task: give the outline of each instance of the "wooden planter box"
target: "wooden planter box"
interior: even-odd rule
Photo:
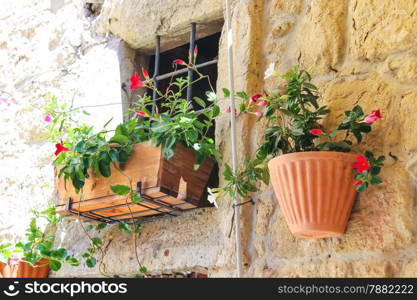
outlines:
[[[111,176],[107,178],[90,173],[90,178],[86,180],[83,190],[83,198],[80,202],[80,194],[76,194],[70,181],[66,181],[66,189],[64,182],[64,177],[56,178],[57,198],[57,212],[61,214],[78,214],[88,219],[92,219],[104,222],[113,222],[132,218],[147,218],[151,216],[176,215],[180,212],[202,206],[202,199],[206,194],[207,184],[215,164],[213,160],[207,159],[197,171],[193,169],[196,160],[194,151],[178,144],[175,155],[169,160],[163,159],[161,147],[155,147],[147,142],[134,145],[133,152],[128,162],[120,167],[125,176],[112,165],[111,170]],[[136,192],[141,195],[141,201],[138,205],[131,202],[129,197],[115,194],[110,190],[110,185],[120,184],[129,186],[129,181],[125,175],[131,178]]]

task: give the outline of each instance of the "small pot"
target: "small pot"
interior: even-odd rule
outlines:
[[[48,259],[42,259],[36,263],[37,267],[33,267],[29,264],[21,260],[18,264],[10,264],[0,263],[0,278],[48,278],[49,272]]]
[[[19,264],[17,275],[18,278],[48,278],[49,273],[50,269],[48,264],[49,260],[45,259],[41,259],[40,261],[36,263],[36,267],[33,267],[29,264],[23,261],[22,260]]]
[[[334,237],[344,233],[353,204],[357,194],[355,185],[354,172],[352,165],[356,160],[356,154],[336,152],[301,152],[282,155],[271,160],[268,164],[272,184],[277,198],[288,225],[293,235],[297,237],[318,238]]]

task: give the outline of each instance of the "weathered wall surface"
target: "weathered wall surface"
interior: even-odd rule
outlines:
[[[329,105],[332,112],[326,123],[332,130],[343,116],[343,112],[358,103],[366,110],[381,109],[384,117],[358,150],[370,149],[388,157],[383,173],[384,184],[361,195],[355,206],[349,222],[346,234],[340,237],[319,240],[297,239],[290,234],[280,211],[268,187],[262,195],[255,208],[251,209],[252,239],[249,246],[251,263],[247,274],[254,276],[312,277],[316,276],[359,277],[416,276],[416,211],[415,206],[416,192],[415,185],[417,140],[415,136],[415,114],[417,110],[417,53],[417,2],[412,0],[397,1],[345,0],[327,1],[323,0],[293,1],[272,0],[268,1],[257,1],[264,9],[264,29],[258,33],[263,37],[262,52],[264,56],[263,70],[269,67],[281,73],[285,72],[289,66],[297,64],[310,69],[323,96],[322,103]],[[281,84],[278,80],[270,78],[264,81],[264,90],[275,88]]]
[[[382,175],[385,183],[361,195],[355,205],[345,235],[338,238],[315,240],[294,238],[289,231],[271,188],[261,185],[259,193],[253,195],[256,204],[243,207],[242,219],[245,275],[259,277],[299,277],[304,276],[355,277],[417,276],[416,206],[417,142],[415,131],[417,123],[417,0],[293,0],[234,0],[233,5],[233,23],[236,89],[251,92],[280,88],[282,82],[275,78],[264,78],[265,69],[284,72],[295,63],[310,69],[323,96],[321,101],[330,106],[332,113],[325,123],[333,128],[344,110],[359,102],[366,110],[381,109],[384,117],[358,150],[369,149],[388,157]],[[210,276],[232,276],[234,271],[234,240],[228,237],[232,216],[230,199],[221,199],[219,209],[203,209],[190,212],[184,216],[145,224],[138,240],[139,259],[154,273],[207,268]],[[92,21],[95,30],[107,34],[114,34],[139,51],[149,52],[155,34],[173,36],[170,46],[186,41],[182,35],[192,21],[204,23],[217,22],[223,13],[222,1],[159,1],[131,0],[104,0],[102,13]],[[38,200],[29,203],[41,203],[46,198],[39,196],[40,191],[32,190],[41,173],[20,162],[24,156],[42,158],[45,166],[49,161],[50,146],[24,139],[32,127],[37,133],[43,122],[26,124],[42,118],[37,111],[21,112],[23,105],[15,104],[0,109],[15,112],[1,115],[13,129],[2,132],[1,164],[20,165],[19,174],[2,174],[2,203],[7,203],[8,214],[22,218],[21,208],[26,199],[35,194]],[[18,26],[38,28],[29,22],[18,22],[16,17],[7,20],[14,25],[0,41],[0,58],[15,64],[2,63],[0,68],[12,73],[13,82],[7,84],[8,89],[18,99],[43,93],[54,82],[55,92],[68,96],[74,90],[90,88],[69,77],[55,77],[27,90],[20,86],[26,79],[27,69],[18,65],[22,63],[19,52],[27,51],[24,42],[28,33],[19,32]],[[132,238],[111,227],[102,232],[106,245],[105,265],[109,272],[127,276],[137,271]],[[239,159],[254,152],[263,127],[250,117],[239,119]],[[57,243],[78,252],[89,246],[77,221],[68,219],[59,227]],[[227,114],[223,114],[216,126],[217,141],[224,154],[225,162],[230,160],[229,126]],[[220,44],[218,88],[227,87],[227,66],[224,28]],[[99,85],[109,93],[120,93],[120,80],[114,77],[113,67],[107,66],[102,75],[105,81]],[[124,47],[118,58],[122,67],[122,82],[134,69],[132,50]],[[97,269],[65,267],[53,276],[100,276]],[[98,56],[83,54],[77,63],[91,80],[99,71],[86,65]],[[68,24],[57,26],[50,22],[43,30],[53,31],[62,28],[62,37],[57,44],[60,52],[64,52]],[[54,55],[47,55],[47,61],[37,64],[30,53],[27,64],[34,69],[55,67]],[[114,57],[119,46],[105,43],[93,48]],[[79,21],[82,10],[80,6],[64,5],[64,11]],[[7,225],[0,225],[8,232],[14,232],[6,226],[17,226],[9,216]],[[89,39],[95,39],[81,23],[74,22],[74,26],[81,26]],[[97,94],[90,94],[88,101],[105,101]],[[14,39],[16,44],[13,48],[7,39]],[[43,23],[42,18],[27,18]],[[22,137],[15,136],[12,130],[20,132]],[[0,83],[9,82],[9,76]],[[62,66],[71,65],[67,60]]]
[[[42,97],[48,93],[56,95],[60,102],[73,103],[73,108],[86,105],[91,106],[107,103],[120,103],[121,89],[118,52],[121,47],[118,40],[98,36],[90,31],[91,21],[86,17],[89,13],[83,9],[84,1],[11,1],[5,0],[0,3],[0,96],[4,100],[0,102],[0,201],[0,243],[6,240],[13,240],[22,236],[31,216],[31,209],[45,208],[48,202],[53,202],[53,169],[51,165],[55,149],[54,145],[44,141],[46,125],[42,108],[48,102]],[[104,108],[85,108],[91,113],[88,122],[101,127],[114,113],[115,123],[122,119],[121,104]]]

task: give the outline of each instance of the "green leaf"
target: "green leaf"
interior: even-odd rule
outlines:
[[[76,145],[75,150],[80,153],[84,153],[86,150],[86,143],[83,141],[81,141]]]
[[[141,224],[136,224],[135,228],[134,229],[134,233],[139,233],[140,232],[142,228]]]
[[[134,192],[132,192],[131,195],[131,199],[132,203],[137,204],[139,204],[141,200],[141,198]]]
[[[85,227],[86,231],[91,231],[93,229],[93,225],[89,224],[91,225],[88,225]]]
[[[379,176],[375,175],[376,176],[372,176],[370,182],[373,185],[378,185],[382,183],[382,180]]]
[[[174,136],[169,136],[166,141],[165,140],[164,146],[168,148],[172,148],[174,145],[176,141],[176,137]]]
[[[358,105],[357,105],[351,110],[354,112],[359,116],[362,116],[364,114],[362,108]]]
[[[110,185],[111,190],[116,194],[121,195],[127,195],[131,190],[129,186],[123,185]]]
[[[173,149],[169,147],[168,148],[166,144],[165,144],[162,150],[163,157],[167,159],[170,159],[173,155],[174,157],[174,151]]]
[[[110,162],[105,160],[100,160],[99,163],[99,169],[101,174],[105,177],[110,177],[111,175]],[[81,185],[80,189],[82,187]]]
[[[227,88],[223,88],[222,90],[225,98],[231,97],[230,96],[230,92]]]
[[[220,113],[220,107],[218,105],[214,105],[212,111],[211,118],[216,118]]]
[[[96,237],[92,237],[94,238],[91,238],[91,242],[92,242],[94,246],[99,247],[101,247],[102,243],[103,243],[101,239]]]
[[[120,230],[121,231],[127,233],[131,233],[131,230],[128,225],[124,222],[119,222],[118,226]]]
[[[49,265],[50,268],[54,271],[58,271],[61,267],[62,266],[61,262],[53,260],[50,260],[48,265]]]
[[[95,257],[91,257],[86,260],[87,267],[92,268],[96,265],[97,261]]]
[[[57,250],[52,252],[52,256],[62,260],[66,255],[67,257],[67,250],[63,248],[61,248]]]
[[[129,154],[125,151],[123,150],[119,152],[119,161],[122,165],[123,164],[127,163],[129,158]]]
[[[107,227],[107,223],[102,222],[97,225],[96,226],[96,230],[101,230]]]
[[[127,137],[123,135],[116,135],[110,139],[109,142],[111,143],[128,144],[129,142],[129,141],[128,137]]]
[[[245,100],[249,99],[249,95],[246,93],[242,91],[241,92],[237,92],[236,95],[240,98],[241,98]]]
[[[239,107],[240,111],[240,112],[244,112],[246,110],[246,106],[245,103],[241,103]]]
[[[200,106],[203,108],[207,107],[206,106],[206,104],[203,99],[202,99],[198,97],[194,97],[195,102]]]
[[[113,162],[119,162],[119,154],[115,149],[111,149],[109,152],[110,157]]]
[[[368,186],[368,184],[369,183],[365,182],[362,184],[357,186],[356,189],[358,192],[365,192]]]

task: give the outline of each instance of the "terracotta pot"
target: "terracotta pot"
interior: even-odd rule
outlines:
[[[33,267],[27,263],[22,261],[17,265],[8,265],[0,262],[0,278],[48,278],[49,272],[48,259],[41,259],[36,265],[40,267]]]
[[[353,204],[357,194],[355,186],[354,173],[352,165],[357,155],[348,153],[334,152],[299,152],[280,156],[273,159],[268,163],[272,184],[279,203],[288,225],[294,236],[298,237],[321,238],[337,236],[344,233]]]
[[[48,260],[46,259],[42,259],[37,263],[35,264],[39,267],[33,267],[29,264],[25,262],[20,262],[17,274],[18,279],[19,278],[48,278],[49,272]]]

